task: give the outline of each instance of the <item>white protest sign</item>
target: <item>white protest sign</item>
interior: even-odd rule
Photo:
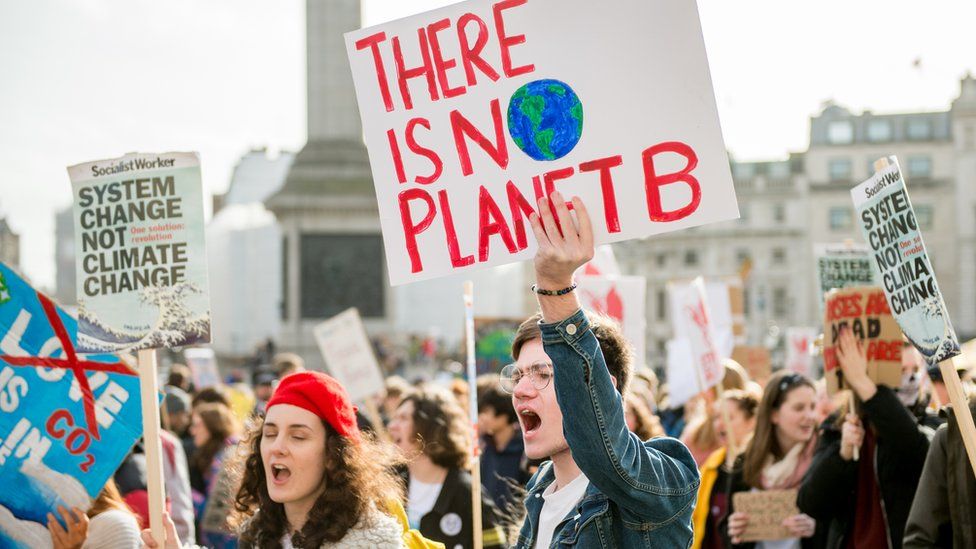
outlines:
[[[220,380],[216,357],[214,350],[210,348],[193,348],[184,350],[184,357],[188,366],[191,370],[194,387],[197,390],[218,385]]]
[[[807,327],[788,327],[786,331],[786,369],[808,377],[813,377],[813,372],[814,358],[810,351],[812,345],[818,336],[818,329]]]
[[[383,377],[367,336],[357,309],[351,308],[315,326],[314,334],[330,375],[340,382],[346,390],[351,400],[359,401],[382,392],[384,385]]]
[[[689,341],[685,339],[673,339],[666,342],[667,363],[667,380],[670,405],[674,407],[682,405],[701,392],[700,383],[696,370]]]
[[[873,263],[876,278],[884,289],[890,308],[902,331],[931,365],[960,354],[960,346],[929,260],[903,178],[896,160],[892,156],[890,165],[877,171],[873,177],[851,190],[853,200],[865,239],[873,252]]]
[[[197,153],[133,154],[117,158],[79,164],[68,168],[73,190],[78,302],[78,352],[113,352],[164,347],[179,347],[210,342],[210,312],[200,164]]]
[[[825,294],[832,289],[860,286],[875,286],[874,272],[870,250],[866,245],[851,243],[814,244],[814,255],[816,259],[820,306],[822,312]]]
[[[616,0],[611,7],[588,0],[489,0],[464,2],[345,35],[373,175],[391,283],[395,285],[528,259],[536,247],[528,219],[541,197],[558,188],[567,197],[580,195],[592,217],[597,243],[613,242],[737,218],[738,210],[720,127],[696,3],[664,0]]]
[[[578,285],[577,292],[583,307],[603,314],[615,320],[621,327],[625,336],[634,347],[636,363],[639,367],[646,363],[646,324],[645,309],[646,277],[634,276],[604,277],[583,275],[576,278]]]
[[[730,285],[727,281],[713,280],[704,281],[704,287],[710,314],[709,318],[713,342],[714,340],[721,358],[730,358],[736,344],[734,331],[735,319],[732,309],[730,295]],[[673,332],[676,339],[691,339],[690,326],[683,315],[674,314],[682,309],[687,301],[694,298],[693,294],[699,290],[689,280],[669,282],[668,287]]]
[[[714,336],[710,323],[710,312],[703,278],[698,277],[689,285],[691,290],[684,293],[684,299],[681,303],[679,308],[674,310],[678,322],[684,327],[683,331],[690,346],[693,367],[697,368],[700,391],[704,391],[722,381],[724,373],[722,357],[716,344]]]
[[[612,248],[609,244],[599,246],[595,246],[594,257],[588,262],[578,271],[581,275],[600,276],[622,276]]]

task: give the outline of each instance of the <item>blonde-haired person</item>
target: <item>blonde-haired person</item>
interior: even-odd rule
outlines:
[[[714,402],[718,391],[714,386],[685,405],[692,408],[692,415],[682,433],[680,439],[692,453],[696,463],[700,467],[722,444],[714,428],[715,414]],[[723,391],[736,390],[744,390],[749,386],[750,380],[748,375],[742,366],[732,359],[727,359],[722,362],[724,371],[722,386]]]
[[[632,391],[627,391],[624,397],[625,415],[625,419],[629,430],[637,435],[643,440],[649,440],[656,437],[665,436],[665,433],[659,419],[651,410],[646,403],[642,396]]]
[[[122,498],[113,480],[110,478],[87,512],[75,508],[69,511],[59,507],[59,513],[64,525],[50,513],[48,517],[48,529],[51,534],[54,549],[131,549],[139,546],[139,527],[137,518]]]
[[[759,398],[750,391],[733,390],[724,392],[722,398],[716,405],[719,409],[715,414],[714,428],[722,442],[722,446],[711,455],[701,467],[701,482],[698,493],[698,498],[692,519],[695,532],[693,549],[717,549],[726,547],[728,539],[722,527],[727,516],[733,476],[733,471],[728,454],[730,450],[730,441],[733,441],[737,454],[732,457],[732,461],[744,451],[753,434],[759,402]]]
[[[728,534],[733,544],[741,544],[741,537],[745,532],[751,519],[747,513],[735,510],[732,495],[742,491],[787,490],[798,489],[811,465],[817,441],[816,389],[812,380],[796,373],[780,370],[768,380],[756,417],[755,431],[733,474],[729,505]],[[741,546],[779,549],[813,547],[817,522],[802,511],[786,519],[784,524],[792,536],[784,540],[762,541]]]

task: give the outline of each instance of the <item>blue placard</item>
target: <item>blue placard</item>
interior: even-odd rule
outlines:
[[[142,417],[139,380],[137,372],[113,355],[76,355],[74,351],[77,329],[76,321],[42,294],[35,290],[10,268],[0,262],[0,488],[0,547],[33,548],[51,545],[46,527],[47,515],[59,506],[87,508],[142,434]]]

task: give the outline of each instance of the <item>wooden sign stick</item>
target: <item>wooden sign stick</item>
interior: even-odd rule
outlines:
[[[856,404],[855,395],[853,389],[848,389],[849,399],[849,414],[856,414]],[[859,461],[860,451],[859,445],[853,448],[853,459],[855,462]]]
[[[480,443],[478,432],[478,415],[476,369],[474,325],[473,292],[473,282],[467,280],[464,284],[465,330],[467,369],[467,375],[469,387],[469,419],[471,423],[474,435],[473,456],[471,468],[472,483],[472,511],[473,549],[482,549],[483,545],[482,507],[481,502]]]
[[[955,417],[957,421],[972,468],[976,472],[976,426],[960,379],[953,363],[954,357],[940,362],[939,366],[949,395]]]
[[[160,425],[156,355],[154,349],[138,350],[138,366],[142,404],[143,434],[145,445],[148,487],[149,518],[151,534],[160,547],[165,547],[165,537],[162,513],[164,508],[165,494],[163,483],[162,453],[159,433]]]

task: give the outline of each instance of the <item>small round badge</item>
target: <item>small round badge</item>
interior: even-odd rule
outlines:
[[[459,515],[455,513],[448,513],[441,518],[439,525],[442,532],[448,536],[454,536],[460,533],[462,528],[462,521]]]

